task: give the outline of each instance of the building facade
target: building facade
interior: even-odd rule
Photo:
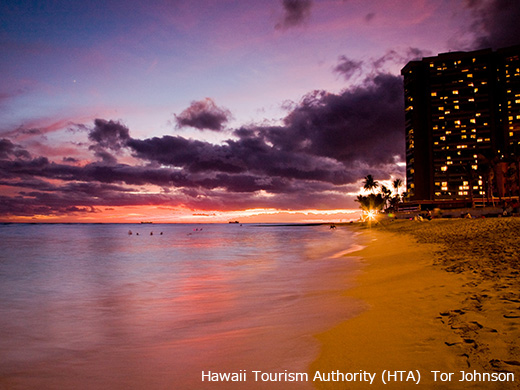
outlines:
[[[448,203],[470,204],[493,202],[497,199],[519,197],[520,169],[518,158],[520,143],[520,45],[495,51],[490,49],[468,52],[451,52],[410,62],[401,71],[404,78],[406,134],[406,176],[408,201],[423,201],[437,204]]]

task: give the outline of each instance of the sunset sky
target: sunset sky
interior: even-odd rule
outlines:
[[[198,0],[190,1],[162,0],[54,0],[48,1],[2,0],[0,10],[0,221],[53,222],[188,222],[349,220],[358,206],[354,201],[364,176],[371,173],[379,182],[404,177],[404,130],[403,89],[400,70],[408,61],[449,51],[504,47],[520,43],[520,2],[511,0],[393,0],[277,0],[255,1]]]

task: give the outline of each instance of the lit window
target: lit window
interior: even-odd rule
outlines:
[[[455,95],[459,94],[459,91],[457,90],[455,90],[451,92]]]
[[[437,92],[433,92],[432,91],[431,96],[437,96]]]
[[[447,171],[447,166],[442,166],[441,169],[441,171]]]

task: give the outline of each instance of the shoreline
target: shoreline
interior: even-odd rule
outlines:
[[[518,264],[520,252],[520,220],[516,218],[498,218],[482,220],[436,220],[422,223],[405,220],[396,221],[388,220],[371,229],[361,229],[361,238],[366,248],[346,256],[360,256],[363,269],[356,286],[344,293],[365,302],[367,309],[358,316],[341,323],[331,329],[316,336],[322,346],[320,354],[310,367],[309,372],[347,372],[420,371],[423,375],[420,383],[421,387],[454,389],[475,388],[520,389],[520,293]],[[441,382],[431,371],[456,373],[475,370],[481,372],[512,372],[516,377],[514,383],[488,382]],[[329,382],[314,383],[317,389],[338,389],[338,383]],[[401,388],[409,383],[391,383],[387,385],[373,383],[372,387]],[[365,388],[366,382],[348,383],[349,388]]]

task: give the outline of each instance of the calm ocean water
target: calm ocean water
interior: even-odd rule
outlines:
[[[356,244],[355,233],[346,226],[333,230],[325,226],[284,226],[218,225],[35,224],[0,224],[0,389],[158,389],[277,388],[271,383],[253,383],[250,377],[247,383],[224,384],[201,382],[201,371],[226,372],[245,370],[305,372],[319,351],[319,345],[312,336],[359,312],[359,303],[343,295],[358,267],[354,258],[338,255]],[[292,388],[286,383],[278,388]],[[307,388],[301,383],[293,388]]]

